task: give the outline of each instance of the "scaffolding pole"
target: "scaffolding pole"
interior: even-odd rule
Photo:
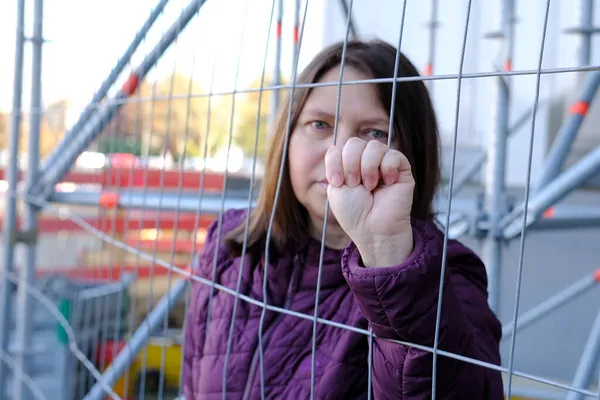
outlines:
[[[149,16],[135,36],[133,40],[116,64],[93,97],[76,122],[70,130],[66,132],[64,139],[56,145],[56,150],[44,161],[44,165],[50,165],[55,161],[56,157],[60,157],[64,148],[72,138],[76,136],[83,126],[87,123],[94,113],[100,103],[106,96],[108,92],[130,61],[133,55],[155,22],[163,11],[169,0],[161,0],[151,12]]]
[[[171,211],[179,211],[185,213],[194,213],[199,212],[209,214],[219,214],[222,209],[221,198],[223,194],[215,193],[205,193],[199,197],[197,193],[151,192],[147,192],[135,190],[121,190],[113,197],[111,192],[111,207],[122,209],[155,210],[160,206],[160,210],[164,212]],[[75,192],[58,192],[53,194],[50,200],[55,203],[83,206],[101,207],[101,205],[106,203],[103,199],[107,193],[90,190],[79,190]],[[235,208],[248,208],[248,191],[240,190],[229,190],[225,200],[224,209]]]
[[[538,305],[525,313],[518,318],[516,327],[517,331],[523,329],[573,300],[599,284],[598,277],[600,277],[600,270],[588,275],[574,283]],[[514,320],[504,324],[502,328],[502,341],[510,338],[514,331]]]
[[[277,9],[275,53],[274,59],[272,85],[277,87],[277,86],[281,85],[281,62],[282,42],[283,8],[283,0],[278,0]],[[271,124],[273,124],[280,102],[280,89],[275,89],[272,94],[271,115]]]
[[[504,240],[500,228],[500,222],[505,210],[505,187],[506,159],[508,132],[510,98],[509,94],[508,77],[499,76],[496,80],[497,100],[496,99],[495,129],[492,138],[489,142],[487,151],[488,157],[488,163],[486,185],[486,194],[487,210],[489,214],[490,226],[483,248],[489,280],[489,303],[492,310],[498,314],[499,309],[500,267],[502,260],[502,248]],[[514,0],[503,0],[502,4],[501,23],[502,38],[501,53],[507,72],[511,70],[513,51],[514,23]]]
[[[430,76],[434,76],[435,58],[437,47],[437,30],[439,26],[438,16],[439,6],[439,0],[431,0],[430,20],[428,25],[429,31],[429,36],[428,59],[425,69],[425,75]],[[429,93],[432,98],[434,94],[433,89],[435,80],[431,80],[428,84]]]
[[[580,0],[580,18],[581,40],[579,55],[579,66],[587,66],[591,64],[591,53],[592,43],[593,27],[594,5],[594,0]]]
[[[59,146],[62,150],[54,150],[52,157],[55,161],[51,164],[46,165],[40,174],[35,186],[29,192],[30,196],[46,199],[52,194],[55,186],[65,175],[78,157],[100,133],[113,117],[120,107],[124,105],[126,99],[136,91],[140,81],[144,78],[195,15],[206,0],[193,0],[182,12],[178,18],[164,34],[159,42],[145,58],[130,76],[122,87],[111,101],[107,102],[98,112],[91,116],[87,123],[69,141],[63,140],[64,144]]]
[[[592,151],[571,167],[534,195],[528,203],[526,210],[524,203],[516,208],[502,220],[501,225],[504,231],[504,236],[507,240],[513,238],[521,233],[522,225],[521,219],[524,212],[528,212],[527,219],[527,228],[532,225],[542,217],[542,213],[585,183],[589,179],[597,174],[600,170],[600,145]]]
[[[587,389],[590,385],[595,374],[594,372],[599,360],[600,350],[600,309],[588,336],[588,340],[585,345],[576,371],[572,383],[572,387],[580,389]],[[582,400],[584,397],[581,393],[570,391],[567,397],[567,400]],[[600,381],[599,383],[599,391],[600,389]]]
[[[555,139],[547,157],[538,182],[537,190],[541,190],[549,184],[558,176],[570,152],[573,143],[583,123],[592,102],[600,86],[600,71],[595,71],[588,74],[587,80],[577,101],[572,104],[569,110],[569,116],[563,124]]]
[[[7,174],[8,189],[5,198],[5,204],[3,234],[4,265],[2,266],[3,278],[0,282],[0,326],[4,327],[0,331],[0,354],[4,355],[8,354],[10,335],[12,328],[12,297],[15,287],[8,277],[13,273],[14,261],[15,240],[17,236],[16,195],[19,174],[18,165],[20,135],[22,111],[23,65],[25,36],[24,38],[25,0],[18,0],[16,20],[16,37],[13,90],[12,109],[10,133],[8,145],[11,150],[8,157]],[[0,398],[7,395],[7,373],[11,367],[6,368],[4,361],[0,361]]]

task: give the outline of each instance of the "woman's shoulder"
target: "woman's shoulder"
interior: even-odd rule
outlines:
[[[225,262],[231,257],[230,250],[226,244],[224,238],[228,233],[243,223],[247,210],[245,209],[229,209],[216,216],[206,230],[204,236],[203,244],[199,252],[196,256],[196,262],[201,268],[203,264],[211,264],[216,252],[219,264]]]
[[[219,241],[220,243],[225,235],[239,226],[244,222],[244,219],[247,215],[248,209],[229,209],[224,211],[214,219],[208,228],[205,242],[212,242],[217,240],[217,234],[219,234]],[[219,225],[221,226],[219,233]]]

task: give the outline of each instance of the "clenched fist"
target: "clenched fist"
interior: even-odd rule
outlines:
[[[328,197],[331,209],[341,227],[355,244],[360,252],[364,265],[368,267],[381,267],[398,265],[408,258],[413,248],[413,241],[411,221],[411,211],[415,184],[408,159],[399,151],[390,148],[376,139],[368,142],[353,136],[342,148],[334,146],[327,152],[325,160],[326,173],[329,184],[328,189]]]

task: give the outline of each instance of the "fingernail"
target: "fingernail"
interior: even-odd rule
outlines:
[[[372,180],[369,178],[363,178],[363,186],[368,190],[372,190],[374,186],[373,184],[373,180]]]
[[[336,187],[337,187],[341,186],[342,182],[342,178],[340,174],[338,173],[334,173],[331,179],[331,184]]]

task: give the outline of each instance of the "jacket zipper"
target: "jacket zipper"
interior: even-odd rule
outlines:
[[[259,359],[259,350],[257,346],[254,352],[248,377],[245,387],[243,398],[245,400],[249,398],[251,389],[256,373],[257,366]],[[301,265],[295,265],[294,270],[287,289],[285,302],[283,308],[288,309],[290,308],[293,297],[293,291],[297,277],[301,270]],[[280,314],[265,330],[263,336],[265,344],[268,337],[268,333],[272,331],[272,329],[279,321],[285,317],[285,314]],[[295,259],[295,264],[297,260],[300,260],[300,264],[304,264],[304,254],[300,253]]]

